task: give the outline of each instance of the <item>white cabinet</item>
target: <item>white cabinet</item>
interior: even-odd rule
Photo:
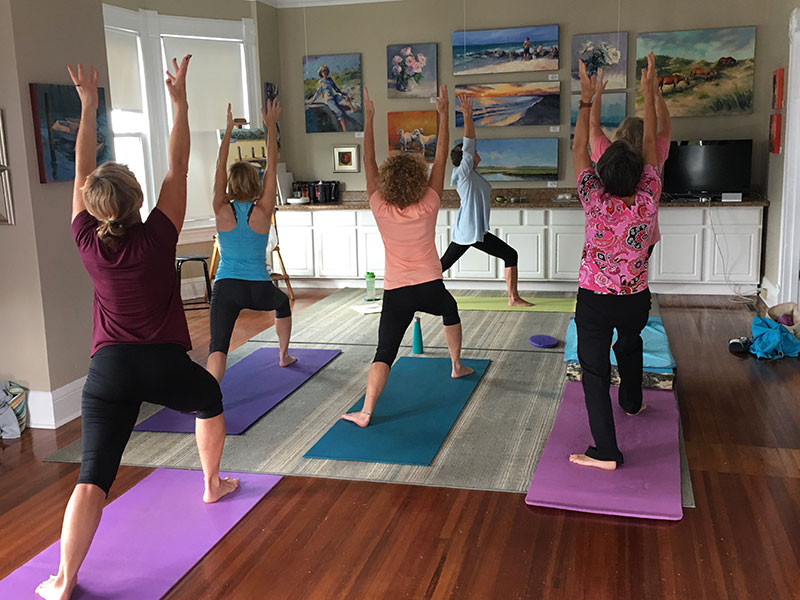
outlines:
[[[314,247],[315,273],[317,277],[358,277],[356,222],[356,211],[327,210],[314,213]]]
[[[545,228],[534,226],[508,226],[497,230],[497,235],[518,252],[518,280],[545,280]],[[502,277],[504,273],[504,264],[503,260],[497,260],[498,277]]]
[[[490,280],[498,278],[497,269],[497,259],[494,257],[476,248],[470,247],[462,257],[455,263],[451,269],[451,278],[456,279],[479,280],[483,279]]]
[[[702,280],[703,249],[703,227],[699,225],[685,225],[681,227],[667,226],[661,226],[661,241],[657,243],[649,262],[649,280],[655,282],[698,282]]]
[[[583,226],[573,225],[550,225],[548,233],[548,278],[554,280],[562,280],[577,281],[580,263],[585,237]]]
[[[280,252],[287,272],[290,276],[307,277],[314,277],[314,262],[312,224],[312,216],[310,212],[277,211],[276,215]]]
[[[761,240],[760,229],[743,227],[726,227],[722,230],[714,229],[708,231],[705,253],[705,259],[708,269],[704,279],[711,282],[723,282],[737,284],[757,284],[758,280],[760,261],[760,244]]]

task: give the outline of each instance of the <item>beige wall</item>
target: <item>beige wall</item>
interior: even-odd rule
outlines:
[[[361,52],[364,84],[371,89],[376,107],[376,145],[379,161],[387,155],[386,118],[387,111],[432,109],[428,99],[388,100],[385,89],[385,46],[391,43],[414,42],[438,42],[440,83],[446,83],[452,92],[455,83],[547,80],[548,73],[456,77],[452,75],[451,33],[464,27],[463,1],[459,0],[409,0],[405,1],[306,9],[306,39],[303,9],[281,9],[279,15],[284,145],[284,158],[297,179],[337,178],[345,182],[348,190],[364,190],[364,174],[332,174],[331,147],[341,143],[362,143],[351,133],[305,134],[302,94],[302,55],[309,54]],[[779,180],[782,157],[768,161],[767,143],[772,70],[788,63],[788,18],[794,0],[769,0],[762,2],[711,0],[621,1],[620,30],[629,32],[628,108],[632,115],[636,34],[651,31],[757,25],[754,112],[750,114],[700,118],[682,118],[673,120],[673,139],[709,138],[754,138],[753,181],[766,190],[768,181],[772,206],[766,257],[767,275],[777,269],[777,217],[780,213]],[[562,82],[561,133],[552,135],[546,127],[513,127],[478,130],[488,137],[560,137],[560,186],[573,186],[569,148],[569,65],[572,35],[617,30],[616,2],[603,3],[615,10],[602,12],[596,0],[530,4],[528,0],[497,0],[467,3],[466,29],[496,28],[534,24],[556,24],[560,25],[561,67],[558,72]],[[451,140],[460,137],[463,131],[454,128],[451,114]]]
[[[106,0],[106,4],[112,5],[132,10],[137,10],[141,9],[154,10],[161,14],[167,15],[236,20],[251,17],[252,3],[245,0]]]

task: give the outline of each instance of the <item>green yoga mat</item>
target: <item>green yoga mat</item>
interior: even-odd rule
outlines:
[[[508,306],[508,297],[467,296],[455,297],[458,304],[458,309],[462,311],[500,311],[523,312],[548,312],[571,313],[575,312],[576,298],[539,297],[529,297],[524,299],[535,304],[530,307],[522,307]]]
[[[475,373],[459,379],[451,378],[451,363],[449,358],[426,358],[402,357],[392,367],[386,386],[377,403],[368,427],[362,429],[350,421],[338,420],[304,456],[310,458],[344,460],[413,465],[430,465],[491,361],[483,359],[463,359],[463,364],[474,369]],[[364,396],[347,412],[359,411],[363,406]]]

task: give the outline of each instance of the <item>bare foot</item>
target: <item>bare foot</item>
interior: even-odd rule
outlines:
[[[235,491],[239,488],[239,479],[226,477],[224,479],[217,477],[215,481],[206,486],[205,492],[203,496],[203,501],[206,503],[212,503],[216,502],[226,495],[227,495]]]
[[[467,367],[461,364],[457,367],[454,366],[452,371],[451,378],[461,378],[469,375],[475,372],[473,368]]]
[[[578,465],[598,468],[604,470],[611,471],[615,470],[617,465],[616,461],[607,461],[594,459],[584,454],[570,454],[569,458],[570,462]]]
[[[510,297],[508,302],[509,306],[528,307],[533,306],[533,303],[529,302],[525,300],[522,297],[519,296],[515,297]]]
[[[292,356],[288,354],[287,353],[284,357],[283,354],[280,358],[279,364],[281,367],[285,367],[290,365],[296,362],[297,358]]]
[[[635,416],[641,414],[647,407],[647,405],[643,402],[640,409],[635,413],[625,413],[629,416]]]
[[[341,419],[349,421],[354,423],[360,427],[364,427],[368,426],[371,418],[371,414],[360,411],[358,412],[347,413],[341,416]]]
[[[41,583],[35,590],[37,595],[47,600],[69,600],[75,587],[75,583],[68,587],[64,582],[59,582],[56,575],[52,575],[47,581]]]

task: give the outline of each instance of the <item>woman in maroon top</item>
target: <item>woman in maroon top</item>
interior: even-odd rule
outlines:
[[[166,84],[174,105],[174,122],[169,145],[169,167],[155,208],[143,224],[139,213],[143,200],[140,186],[127,166],[109,162],[96,168],[97,71],[91,67],[68,68],[82,103],[81,121],[76,143],[76,171],[73,195],[72,228],[78,251],[94,285],[92,357],[82,399],[82,459],[79,480],[66,508],[61,537],[61,560],[58,572],[35,590],[43,599],[69,599],[75,587],[78,573],[99,523],[105,500],[116,475],[122,455],[144,400],[185,412],[195,412],[197,442],[205,480],[203,502],[215,502],[238,487],[238,480],[219,477],[219,464],[226,436],[220,388],[212,375],[186,355],[191,345],[175,272],[176,245],[186,210],[186,179],[190,146],[185,81],[190,56],[185,56],[180,65],[173,59],[174,75],[168,72]]]

